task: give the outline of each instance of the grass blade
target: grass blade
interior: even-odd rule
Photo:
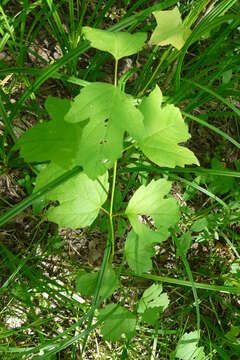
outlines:
[[[198,123],[203,126],[207,127],[222,137],[226,140],[230,142],[234,145],[239,149],[240,149],[240,143],[239,143],[234,139],[230,136],[221,130],[203,120],[196,117],[196,116],[186,113],[182,111],[182,113],[185,117],[190,119]]]
[[[143,275],[129,274],[128,272],[128,275],[133,275],[131,276],[147,279],[175,285],[180,286],[192,287],[192,285],[190,281],[167,277],[153,274],[141,274]],[[194,282],[194,285],[196,289],[200,289],[208,291],[219,292],[230,294],[240,295],[240,288],[236,287],[215,285],[213,284],[209,284]]]

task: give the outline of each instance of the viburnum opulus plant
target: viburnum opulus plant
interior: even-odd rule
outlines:
[[[115,195],[118,167],[118,161],[130,148],[135,148],[136,153],[142,153],[151,161],[161,167],[182,167],[187,164],[198,164],[198,160],[190,150],[179,144],[187,141],[190,136],[179,109],[173,105],[162,105],[162,91],[157,85],[148,96],[136,99],[118,87],[118,59],[138,53],[146,45],[147,34],[140,32],[133,34],[125,32],[115,33],[88,27],[83,27],[83,34],[94,48],[110,53],[115,59],[114,83],[94,82],[85,86],[73,101],[51,97],[46,100],[45,106],[51,120],[47,122],[42,122],[25,133],[19,141],[21,155],[27,162],[47,164],[37,176],[35,192],[68,170],[76,166],[82,166],[82,171],[47,194],[45,201],[52,201],[45,214],[46,219],[55,222],[60,226],[75,229],[90,226],[101,212],[109,221],[109,234],[101,272],[83,273],[77,278],[77,287],[81,294],[90,296],[95,294],[95,307],[110,296],[120,284],[120,271],[116,272],[113,268],[116,221],[120,218],[128,219],[131,226],[124,245],[123,256],[131,270],[138,275],[151,270],[155,244],[160,244],[168,238],[170,228],[174,227],[180,218],[177,200],[170,193],[172,183],[163,178],[151,180],[148,184],[140,186],[130,199],[126,208],[119,213],[114,213]],[[99,320],[103,322],[102,332],[105,339],[114,341],[119,339],[123,333],[129,341],[134,335],[137,321],[143,321],[153,325],[158,321],[159,315],[169,304],[167,293],[162,293],[162,285],[154,284],[143,293],[135,311],[131,312],[123,306],[110,303],[99,310]],[[157,21],[157,26],[150,39],[150,43],[160,45],[170,44],[180,49],[191,31],[182,24],[179,12],[176,8],[170,11],[162,11],[154,13]],[[152,218],[153,228],[142,221],[144,215]],[[193,351],[197,350],[197,341],[191,344]],[[181,343],[175,356],[181,357]],[[111,174],[109,185],[109,170]]]

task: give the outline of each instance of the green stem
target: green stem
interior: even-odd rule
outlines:
[[[117,77],[118,67],[118,60],[115,60],[115,64],[114,79],[114,86],[117,87],[117,83],[118,81]]]
[[[112,261],[114,256],[115,246],[115,236],[114,232],[113,215],[113,210],[114,198],[116,183],[117,165],[117,161],[115,161],[114,166],[113,175],[112,190],[111,195],[110,208],[109,217],[110,221],[111,237],[111,263]]]
[[[109,216],[109,213],[105,208],[101,207],[100,208],[103,212]]]
[[[133,141],[135,142],[125,148],[124,147],[123,152],[125,152],[130,149],[134,147],[135,147],[136,143],[137,142]]]
[[[113,257],[114,259],[115,243],[114,225],[113,222],[113,211],[114,197],[116,184],[117,166],[117,159],[114,164],[113,174],[113,178],[111,196],[110,205],[109,218],[111,233],[111,256],[110,261],[112,264]],[[114,82],[114,86],[117,87],[118,83],[117,72],[118,74],[118,60],[115,60]]]
[[[181,247],[179,240],[175,234],[176,233],[172,232],[172,235],[175,243],[179,251],[187,274],[192,287],[193,296],[195,301],[196,314],[197,320],[197,327],[198,335],[200,338],[200,324],[201,318],[200,314],[199,301],[196,288],[192,274],[189,264],[184,252]]]
[[[155,78],[157,75],[162,64],[168,55],[171,48],[170,46],[162,55],[160,59],[159,63],[152,75],[143,89],[138,93],[137,97],[142,97],[149,86]]]
[[[83,341],[82,346],[82,355],[83,355],[88,338],[91,331],[92,324],[96,308],[97,308],[98,303],[100,294],[100,290],[103,282],[103,280],[107,265],[107,261],[109,257],[110,249],[110,247],[108,243],[107,244],[104,252],[104,256],[99,274],[97,281],[95,294],[94,297],[89,314],[88,322],[86,330],[86,334]]]
[[[126,217],[127,219],[127,214],[126,216],[125,212],[121,213],[117,213],[112,216],[115,217]]]

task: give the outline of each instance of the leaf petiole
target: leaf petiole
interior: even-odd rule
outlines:
[[[115,64],[114,77],[114,86],[117,87],[117,79],[118,65],[118,60],[115,60]]]
[[[113,178],[111,195],[110,206],[109,218],[111,233],[111,252],[110,263],[112,263],[114,257],[115,239],[114,229],[113,218],[113,212],[114,196],[116,184],[117,166],[117,159],[114,164],[113,173]],[[114,81],[114,86],[117,87],[117,83],[118,79],[117,80],[118,65],[118,61],[116,58],[115,62]]]
[[[117,162],[116,160],[114,164],[113,177],[112,188],[110,206],[110,211],[109,216],[111,232],[111,256],[110,261],[112,264],[113,257],[114,257],[115,239],[114,229],[113,220],[113,212],[114,196],[116,184],[117,165]]]

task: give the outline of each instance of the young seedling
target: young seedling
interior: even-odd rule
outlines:
[[[103,265],[99,272],[81,273],[77,279],[77,288],[82,295],[95,296],[89,318],[88,328],[90,332],[95,309],[115,291],[120,283],[120,272],[116,273],[112,266],[115,254],[115,224],[118,219],[128,220],[132,229],[127,235],[123,251],[122,265],[125,259],[129,267],[135,274],[140,275],[152,269],[152,258],[155,253],[154,245],[169,239],[169,229],[175,226],[179,219],[178,202],[170,194],[172,183],[165,179],[155,179],[139,187],[131,197],[124,211],[114,214],[119,159],[131,148],[135,148],[136,153],[141,154],[160,167],[173,167],[199,163],[194,154],[182,144],[191,137],[179,109],[173,105],[162,105],[162,91],[157,85],[149,94],[138,101],[118,87],[118,62],[121,58],[135,54],[146,45],[147,33],[113,33],[103,30],[83,27],[83,34],[93,48],[110,53],[115,58],[114,83],[93,82],[85,86],[73,101],[51,97],[46,100],[45,106],[51,118],[49,122],[41,123],[26,132],[19,141],[21,156],[28,162],[47,163],[36,179],[35,192],[74,166],[81,166],[84,170],[48,193],[45,200],[58,202],[58,205],[51,205],[45,213],[45,218],[56,223],[61,227],[83,228],[92,224],[101,211],[109,220],[109,231]],[[134,311],[126,309],[123,302],[119,305],[109,303],[99,311],[99,321],[103,323],[102,332],[105,340],[116,341],[124,334],[128,342],[134,336],[137,321],[143,321],[156,326],[160,313],[165,310],[169,302],[167,294],[163,293],[161,285],[153,284],[143,294]],[[150,43],[161,45],[171,44],[180,50],[190,31],[182,25],[179,12],[176,8],[171,11],[153,13],[159,23],[151,38]],[[144,215],[150,217],[155,226],[151,227],[143,222]],[[177,355],[180,358],[182,343],[178,346]],[[87,340],[85,336],[83,348]]]

